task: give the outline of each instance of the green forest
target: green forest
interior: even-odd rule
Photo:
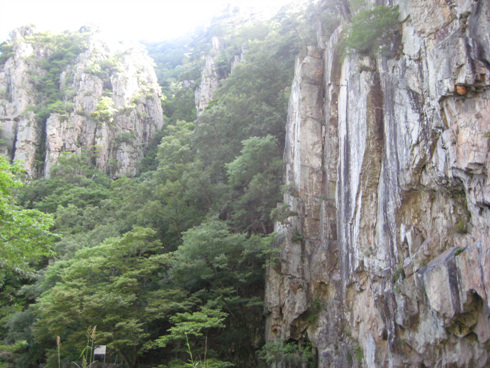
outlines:
[[[164,97],[162,101],[165,125],[148,147],[137,176],[113,179],[94,168],[90,150],[81,155],[64,154],[49,178],[28,179],[18,165],[0,157],[0,251],[2,255],[0,274],[0,367],[87,367],[92,363],[94,346],[106,345],[112,361],[122,367],[265,367],[279,357],[289,356],[303,363],[314,360],[310,349],[287,344],[265,345],[263,299],[266,268],[277,254],[273,223],[281,214],[282,193],[287,189],[282,180],[285,127],[295,58],[305,52],[307,46],[315,45],[318,25],[326,35],[340,23],[339,5],[334,1],[327,4],[310,2],[299,8],[284,8],[270,20],[241,19],[231,12],[215,18],[209,27],[177,40],[145,45],[156,64],[155,68]],[[206,57],[211,51],[212,37],[220,37],[225,45],[216,57],[221,85],[215,97],[198,118],[193,96]],[[48,38],[42,42],[58,41],[59,57],[44,78],[75,59],[86,41],[85,37],[66,34],[61,38]],[[42,121],[59,105],[56,90],[60,81],[56,77],[38,87],[49,97],[35,114]],[[242,60],[232,69],[232,62],[238,54]]]

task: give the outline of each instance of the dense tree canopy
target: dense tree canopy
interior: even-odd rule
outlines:
[[[37,210],[22,209],[14,203],[14,188],[21,186],[21,181],[14,176],[20,172],[19,166],[11,166],[4,157],[0,156],[0,252],[1,256],[0,263],[0,283],[7,272],[27,272],[31,267],[33,262],[37,261],[41,256],[47,256],[51,254],[51,244],[54,239],[54,235],[49,232],[50,227],[52,223],[52,217]]]
[[[263,345],[263,318],[264,268],[274,239],[271,212],[279,201],[288,95],[293,73],[294,59],[315,36],[316,5],[312,3],[306,8],[293,10],[285,8],[269,22],[241,18],[232,12],[216,18],[209,28],[179,41],[147,45],[157,64],[156,70],[165,97],[162,101],[166,124],[149,146],[137,177],[113,180],[93,167],[91,153],[66,154],[60,158],[49,179],[33,180],[21,188],[15,174],[19,170],[0,157],[0,208],[1,292],[11,298],[0,306],[1,350],[9,353],[0,356],[0,366],[13,367],[55,367],[72,362],[82,365],[93,344],[104,344],[123,367],[256,367],[260,365],[258,352]],[[219,68],[220,88],[206,110],[197,119],[194,98],[205,56],[210,52],[212,37],[220,37],[226,45],[215,58]],[[82,36],[65,36],[55,39],[54,54],[58,59],[42,78],[53,93],[53,101],[43,101],[37,114],[56,107],[56,66],[73,59],[85,45]],[[111,119],[111,106],[102,102],[91,117],[94,121]],[[230,64],[237,54],[244,57],[232,70]],[[59,234],[54,245],[52,233]],[[36,264],[43,257],[44,263]]]

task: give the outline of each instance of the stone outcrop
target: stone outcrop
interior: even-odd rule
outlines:
[[[220,80],[226,77],[226,72],[222,70],[220,73],[219,69],[224,67],[223,63],[228,63],[223,54],[224,46],[223,40],[214,36],[212,39],[212,49],[206,57],[205,63],[201,71],[201,79],[200,83],[195,90],[195,103],[197,114],[198,115],[202,114],[211,101],[214,99],[216,92],[220,86]],[[244,59],[244,53],[245,47],[242,47],[241,52],[233,56],[233,57],[229,62],[230,73]],[[221,65],[217,64],[221,61]]]
[[[220,79],[216,63],[216,59],[224,46],[222,40],[217,37],[213,37],[212,42],[212,48],[210,52],[206,57],[205,63],[201,72],[201,81],[195,92],[195,103],[198,116],[203,112],[215,95],[215,93],[219,87],[220,83]]]
[[[21,160],[30,175],[48,177],[59,156],[65,152],[80,153],[84,150],[91,151],[96,168],[107,172],[111,177],[130,176],[137,174],[137,164],[143,156],[145,147],[164,123],[160,100],[161,92],[153,67],[153,63],[142,46],[135,44],[108,44],[94,35],[87,36],[76,45],[82,50],[75,59],[64,66],[53,82],[59,94],[58,108],[54,108],[46,91],[46,79],[39,85],[38,79],[49,73],[42,63],[59,50],[40,35],[28,27],[13,31],[11,41],[12,55],[5,63],[0,71],[0,91],[5,91],[0,97],[0,117],[6,142],[2,152],[15,160]]]
[[[384,5],[399,5],[400,41],[390,56],[369,57],[352,54],[341,60],[336,47],[342,28],[338,28],[320,48],[309,48],[306,56],[298,58],[290,100],[285,153],[287,190],[284,201],[288,217],[275,225],[280,238],[281,257],[268,269],[266,292],[267,340],[297,341],[300,346],[308,340],[316,347],[318,367],[482,367],[490,365],[490,325],[490,199],[489,156],[490,106],[489,96],[490,60],[490,3],[486,1],[399,0]]]

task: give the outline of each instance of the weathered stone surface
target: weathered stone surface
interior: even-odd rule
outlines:
[[[489,149],[490,113],[489,109],[490,47],[488,34],[490,3],[486,1],[400,0],[401,40],[400,54],[393,58],[348,56],[341,63],[334,46],[339,36],[339,28],[324,46],[323,57],[315,58],[312,51],[302,60],[298,60],[291,94],[285,153],[286,168],[285,181],[289,189],[284,198],[293,215],[275,228],[283,236],[280,262],[268,271],[266,305],[269,315],[266,335],[268,340],[281,339],[310,340],[317,349],[319,367],[399,367],[428,366],[483,367],[489,365],[488,343],[490,336],[490,256]],[[324,78],[322,82],[313,75],[322,67]],[[306,317],[315,311],[316,319]]]
[[[215,61],[216,58],[223,47],[223,41],[217,37],[213,37],[212,42],[212,49],[209,55],[207,55],[205,64],[201,72],[201,82],[195,91],[195,103],[198,116],[203,112],[210,102],[214,97],[215,93],[219,86],[219,77]]]
[[[8,143],[3,153],[15,160],[22,160],[29,175],[48,177],[59,156],[64,152],[80,153],[84,150],[96,152],[95,165],[113,177],[136,175],[137,164],[143,156],[144,148],[163,125],[163,116],[160,103],[161,93],[153,67],[153,62],[141,45],[108,44],[94,36],[89,39],[87,49],[78,56],[76,62],[67,66],[60,76],[60,88],[64,105],[72,107],[63,114],[53,112],[45,122],[36,121],[31,110],[39,103],[31,76],[43,74],[37,62],[47,56],[47,48],[28,39],[35,33],[31,28],[23,28],[12,33],[13,56],[9,58],[0,74],[0,90],[7,91],[0,99],[0,118]],[[98,105],[104,98],[109,99],[113,109],[112,116],[106,121],[98,121],[94,115]],[[44,161],[44,167],[35,161]],[[104,73],[102,67],[107,69]]]

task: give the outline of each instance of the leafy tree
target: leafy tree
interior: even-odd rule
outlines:
[[[52,249],[52,244],[56,237],[49,231],[53,221],[52,217],[36,210],[23,209],[14,203],[15,189],[22,185],[18,175],[21,171],[20,166],[9,164],[5,158],[0,155],[0,296],[0,320],[3,324],[7,317],[20,311],[26,303],[26,298],[18,293],[19,289],[28,282],[32,272],[39,260],[53,254]],[[5,341],[0,349],[15,354],[22,350],[28,345],[25,335],[18,339]],[[0,336],[4,334],[4,326],[0,326]]]
[[[157,292],[161,287],[157,276],[166,270],[169,264],[169,255],[161,253],[161,244],[153,239],[156,233],[150,229],[136,228],[122,237],[109,239],[99,246],[79,250],[73,258],[65,262],[63,268],[57,270],[59,282],[42,295],[35,307],[39,319],[34,328],[34,334],[37,340],[46,344],[52,343],[55,336],[61,336],[61,352],[64,359],[75,360],[83,349],[85,342],[85,333],[89,327],[97,325],[97,343],[107,345],[118,353],[129,367],[135,367],[144,346],[149,337],[155,322],[160,316],[160,305],[153,297],[161,295]],[[47,359],[49,366],[57,366],[55,351],[49,350]],[[151,314],[145,312],[145,308],[150,305],[159,313]],[[168,306],[163,306],[163,310],[168,310]]]
[[[254,341],[258,338],[257,331],[261,331],[263,320],[261,312],[262,305],[261,300],[264,280],[262,267],[264,263],[264,250],[268,248],[270,237],[263,238],[258,236],[249,237],[245,234],[232,232],[227,224],[221,221],[213,220],[202,224],[187,231],[183,234],[183,243],[174,253],[174,260],[172,268],[172,277],[178,285],[202,298],[207,308],[217,309],[227,313],[228,317],[225,321],[226,329],[208,335],[209,345],[214,347],[218,356],[225,360],[248,366],[254,366],[256,362]],[[191,345],[191,347],[202,352],[203,345]]]
[[[397,27],[399,23],[398,18],[399,14],[398,7],[391,7],[379,5],[371,9],[362,9],[352,17],[352,22],[347,28],[345,36],[340,45],[344,53],[355,52],[366,55],[374,56],[381,52],[387,51],[387,48],[396,41],[397,33]]]
[[[164,114],[167,118],[167,123],[173,123],[179,120],[188,121],[195,121],[196,117],[195,97],[195,93],[193,89],[189,87],[185,87],[179,82],[172,85],[169,89],[169,95],[162,103]]]
[[[110,179],[104,174],[95,169],[91,163],[92,159],[92,155],[89,151],[85,151],[80,155],[70,153],[66,153],[61,156],[58,161],[57,166],[53,168],[51,178],[38,180],[23,188],[19,193],[19,201],[22,206],[29,208],[33,208],[50,213],[55,213],[59,206],[66,206],[70,204],[74,205],[78,208],[83,208],[89,205],[94,205],[99,203],[108,196],[108,188],[110,185]]]
[[[94,119],[100,123],[104,123],[111,124],[114,120],[114,116],[117,110],[114,107],[114,100],[110,97],[102,97],[97,104],[95,108],[95,111],[90,114]]]
[[[239,153],[242,141],[253,136],[265,136],[269,134],[277,137],[278,141],[282,142],[284,138],[284,125],[287,113],[287,97],[286,92],[290,82],[290,71],[281,62],[271,58],[267,42],[251,44],[245,56],[245,62],[239,64],[223,84],[222,88],[217,92],[216,102],[209,107],[199,118],[200,123],[196,132],[196,144],[203,161],[215,167],[221,166],[235,158]],[[222,149],[214,150],[218,146]]]
[[[312,352],[312,346],[309,344],[303,344],[303,346],[293,341],[288,342],[280,340],[282,341],[275,341],[264,345],[259,354],[261,359],[265,361],[269,365],[281,365],[285,364],[289,367],[316,367],[314,356]]]
[[[276,140],[273,136],[269,135],[265,137],[252,137],[242,142],[243,146],[241,153],[234,161],[226,165],[229,182],[233,189],[232,195],[234,199],[231,205],[233,209],[231,217],[236,227],[253,232],[270,233],[272,229],[272,222],[270,216],[271,210],[280,200],[280,190],[279,186],[283,165],[279,155],[280,151]]]
[[[207,341],[208,339],[207,331],[210,329],[225,328],[224,320],[227,316],[227,314],[217,309],[209,308],[204,306],[198,311],[192,313],[188,312],[182,313],[178,313],[169,319],[174,325],[169,330],[169,334],[161,337],[155,341],[156,346],[165,347],[172,342],[185,342],[186,346],[186,351],[189,356],[188,363],[183,366],[202,367],[230,367],[235,366],[231,363],[222,361],[213,357],[213,352],[208,349]],[[204,347],[196,351],[195,345],[195,340],[201,339],[205,332]]]
[[[232,219],[239,230],[270,231],[270,227],[262,226],[267,218],[260,216],[255,224],[244,224],[247,220],[241,215],[253,206],[252,193],[256,190],[248,191],[250,198],[246,199],[239,190],[228,182],[227,165],[239,156],[243,142],[252,137],[265,137],[269,135],[277,138],[277,149],[268,160],[274,162],[281,157],[282,146],[284,139],[284,125],[287,113],[287,87],[290,83],[292,66],[282,59],[270,57],[274,36],[263,41],[251,42],[245,56],[245,61],[238,64],[228,78],[222,82],[222,86],[218,91],[214,103],[210,104],[200,117],[193,139],[197,157],[211,181],[212,192],[217,193],[212,201],[212,210],[222,219]],[[262,180],[258,175],[252,185],[257,188],[273,177]],[[259,212],[269,214],[275,204],[268,208],[269,203],[264,203]],[[281,177],[274,177],[278,185]],[[272,188],[277,184],[271,182]],[[257,204],[261,199],[256,197]],[[255,214],[251,214],[248,219],[252,218]]]
[[[0,282],[7,272],[25,272],[31,269],[31,263],[38,260],[42,257],[52,255],[51,248],[54,236],[49,230],[53,221],[52,217],[36,210],[22,209],[17,206],[14,202],[14,188],[21,186],[20,180],[16,179],[15,175],[20,172],[20,167],[16,165],[10,165],[4,157],[0,156],[0,251],[1,255],[0,264]]]
[[[182,121],[178,121],[175,125],[171,125],[167,127],[168,134],[162,138],[157,155],[159,162],[157,179],[159,183],[155,188],[155,196],[163,206],[163,217],[169,222],[169,230],[175,233],[180,237],[182,232],[197,224],[201,221],[212,202],[211,194],[212,190],[204,173],[201,169],[201,164],[196,158],[196,152],[192,142],[194,131],[194,124]]]
[[[181,43],[152,46],[166,100],[162,102],[168,124],[152,142],[137,178],[123,178],[113,181],[94,167],[95,146],[80,155],[68,154],[61,157],[50,178],[33,181],[17,191],[20,205],[31,210],[41,210],[54,215],[54,230],[62,236],[55,246],[57,257],[43,270],[38,271],[36,282],[12,276],[0,291],[15,298],[18,304],[14,309],[9,303],[4,310],[5,342],[13,346],[25,341],[12,356],[17,366],[34,367],[47,362],[47,366],[58,366],[55,336],[61,337],[61,356],[64,361],[77,360],[87,343],[87,331],[97,325],[96,344],[106,344],[123,358],[128,366],[152,366],[163,364],[169,367],[201,366],[214,367],[241,366],[254,367],[258,365],[256,351],[262,346],[264,274],[264,258],[270,250],[272,223],[269,215],[278,200],[288,95],[295,57],[310,41],[316,27],[304,22],[317,16],[315,6],[306,12],[285,10],[270,22],[252,22],[240,19],[232,11],[216,19],[207,31]],[[220,36],[226,47],[216,55],[221,69],[221,86],[214,100],[196,122],[193,87],[197,85],[203,58],[209,52],[213,36]],[[33,110],[44,119],[52,112],[65,113],[72,108],[60,102],[59,82],[44,63],[39,67],[47,72],[32,79],[41,89],[43,82],[51,93],[41,94],[39,107]],[[100,122],[109,123],[114,113],[110,97],[101,100],[93,116]],[[106,79],[117,63],[116,59],[91,65],[91,71]],[[66,60],[52,60],[52,73],[67,68],[77,55],[74,49]],[[231,59],[243,52],[244,59],[231,70]],[[38,37],[39,42],[57,43],[56,38]],[[62,58],[64,47],[49,46]]]

